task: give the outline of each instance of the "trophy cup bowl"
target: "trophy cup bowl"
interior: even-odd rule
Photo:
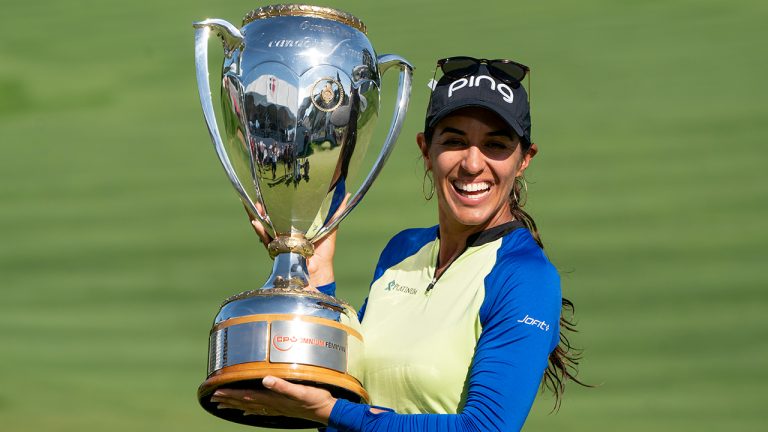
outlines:
[[[363,342],[356,312],[345,301],[308,289],[309,283],[306,261],[313,253],[313,243],[329,233],[361,200],[384,165],[399,134],[408,105],[413,67],[396,55],[377,55],[366,35],[366,27],[359,19],[345,12],[323,7],[290,4],[261,7],[247,14],[240,29],[221,19],[208,19],[195,24],[195,56],[198,87],[205,120],[218,157],[241,200],[274,240],[267,246],[274,263],[271,274],[262,288],[242,292],[223,301],[210,333],[207,377],[198,390],[198,400],[208,412],[230,421],[250,425],[283,428],[317,427],[321,425],[304,419],[261,415],[245,415],[239,410],[219,409],[209,400],[215,390],[222,387],[260,389],[263,376],[271,375],[328,389],[334,396],[357,402],[368,402],[368,395],[360,383]],[[389,133],[369,173],[343,206],[351,179],[356,179],[378,118],[381,75],[390,68],[399,69],[398,93]],[[224,51],[221,79],[221,104],[226,140],[221,137],[213,105],[208,72],[208,43],[211,31],[222,39]]]

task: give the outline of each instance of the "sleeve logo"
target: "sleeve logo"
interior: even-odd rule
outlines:
[[[544,321],[537,320],[533,318],[526,314],[525,318],[516,321],[519,322],[536,327],[546,332],[549,331],[550,326]]]

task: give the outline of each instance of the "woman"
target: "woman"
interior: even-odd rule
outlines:
[[[377,408],[335,399],[325,390],[299,385],[273,377],[264,378],[265,387],[272,391],[218,390],[213,399],[220,407],[310,419],[344,431],[367,431],[520,430],[543,380],[559,396],[577,361],[561,331],[572,329],[559,313],[572,305],[561,297],[558,274],[544,254],[534,221],[520,208],[521,178],[538,150],[531,141],[528,97],[520,82],[528,69],[516,62],[455,57],[437,62],[445,75],[435,84],[429,103],[424,132],[416,137],[426,167],[425,179],[433,179],[426,197],[438,196],[438,227],[406,230],[396,235],[381,253],[367,301],[359,311],[366,344],[364,384]],[[310,267],[313,284],[326,293],[334,291],[332,261],[335,238],[330,238],[318,245]]]

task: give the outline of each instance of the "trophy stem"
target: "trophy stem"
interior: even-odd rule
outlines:
[[[282,288],[303,289],[309,286],[309,274],[307,268],[307,258],[301,254],[290,252],[281,253],[275,257],[272,273],[261,290],[266,290],[274,288]]]

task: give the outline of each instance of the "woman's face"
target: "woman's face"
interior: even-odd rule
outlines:
[[[518,137],[508,125],[494,112],[479,107],[470,107],[456,111],[440,121],[435,127],[430,144],[422,133],[417,137],[427,168],[432,171],[439,208],[440,222],[453,228],[464,229],[471,227],[486,229],[512,220],[509,202],[516,176],[522,175],[537,150],[534,144],[524,154]]]

